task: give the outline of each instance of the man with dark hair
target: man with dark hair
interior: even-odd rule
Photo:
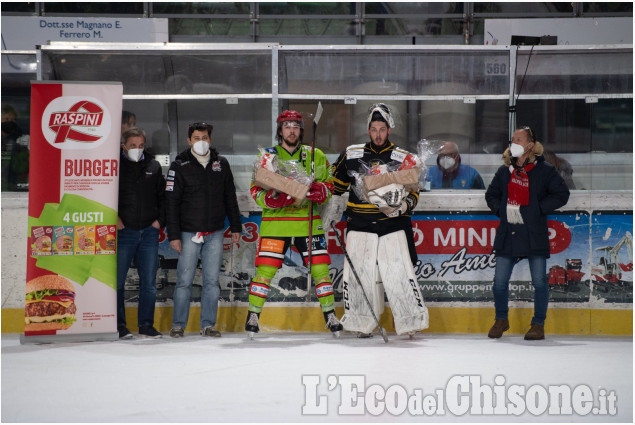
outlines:
[[[136,126],[136,116],[134,113],[127,111],[122,111],[122,115],[121,128],[122,135],[128,129]]]
[[[259,331],[259,317],[265,303],[270,287],[271,282],[283,262],[284,255],[292,244],[297,248],[306,264],[308,264],[308,248],[311,243],[311,274],[315,282],[315,289],[327,326],[336,337],[342,328],[340,323],[334,312],[334,294],[328,266],[330,259],[327,251],[322,222],[317,211],[317,206],[327,201],[333,189],[327,157],[317,148],[313,156],[315,175],[307,196],[307,200],[302,205],[294,206],[295,200],[285,193],[264,189],[252,181],[250,192],[255,201],[263,209],[256,263],[256,273],[250,285],[249,308],[245,329],[251,337]],[[302,117],[298,112],[288,110],[281,113],[277,119],[277,137],[280,145],[266,149],[267,154],[276,156],[278,160],[297,164],[309,174],[311,169],[311,147],[302,144],[304,131]],[[312,214],[313,228],[309,242],[309,218]]]
[[[242,228],[233,176],[227,159],[219,155],[215,149],[211,147],[213,125],[202,122],[191,124],[188,129],[188,149],[180,153],[170,167],[167,178],[166,188],[167,210],[167,229],[170,246],[179,253],[172,325],[169,336],[181,338],[188,323],[191,289],[200,255],[201,260],[203,283],[201,299],[200,332],[202,336],[221,337],[220,332],[215,328],[220,291],[219,276],[223,251],[223,238],[225,218],[229,220],[233,243],[238,242]]]
[[[123,133],[120,157],[117,257],[117,320],[120,339],[133,338],[126,325],[124,289],[127,274],[133,258],[135,258],[139,281],[138,324],[140,336],[159,338],[163,335],[153,327],[156,295],[156,274],[158,262],[159,229],[165,225],[165,183],[160,164],[144,151],[146,135],[142,129],[132,127]]]
[[[387,203],[380,190],[368,194],[368,200],[360,198],[360,190],[351,190],[345,212],[347,219],[347,247],[357,272],[366,277],[363,282],[366,294],[373,302],[375,313],[378,318],[383,308],[383,290],[377,290],[375,283],[377,265],[391,305],[397,333],[413,333],[428,327],[428,315],[413,268],[417,260],[411,219],[411,215],[419,199],[418,191],[406,192],[403,185],[395,185],[392,200],[397,202]],[[339,157],[333,167],[335,204],[342,202],[341,197],[356,181],[354,175],[364,175],[364,167],[377,167],[391,163],[403,163],[410,153],[395,146],[389,139],[395,121],[390,110],[383,102],[370,107],[367,119],[369,142],[365,144],[351,145]],[[344,284],[345,314],[341,320],[345,330],[359,332],[360,337],[368,337],[376,326],[362,296],[361,289],[351,276],[349,264],[345,261],[344,274]],[[334,219],[339,221],[341,214]]]

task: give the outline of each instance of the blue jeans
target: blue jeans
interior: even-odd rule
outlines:
[[[549,291],[546,273],[546,257],[540,256],[531,256],[526,258],[528,259],[530,272],[534,289],[534,315],[531,322],[533,324],[544,325],[548,306],[549,296]],[[514,266],[519,258],[497,256],[493,288],[494,299],[495,303],[496,319],[508,319],[508,306],[509,282],[512,272]]]
[[[138,327],[153,326],[156,296],[156,276],[158,261],[159,230],[150,226],[140,230],[135,230],[127,227],[118,231],[117,254],[117,328],[126,327],[124,296],[124,286],[127,274],[133,258],[135,258],[139,277],[138,325]]]
[[[200,329],[215,325],[217,317],[218,301],[220,293],[219,276],[222,261],[223,247],[223,231],[221,230],[205,236],[203,243],[195,243],[190,239],[197,233],[191,232],[181,232],[181,252],[178,259],[177,272],[177,281],[174,293],[174,303],[172,327],[186,328],[188,322],[192,284],[197,267],[198,260],[200,254],[201,260],[203,285],[201,299]]]

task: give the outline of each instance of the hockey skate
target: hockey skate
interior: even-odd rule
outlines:
[[[323,312],[326,324],[326,325],[333,334],[334,338],[340,338],[340,333],[343,329],[342,325],[335,314],[334,310],[332,310],[327,312]]]
[[[248,340],[252,340],[255,334],[259,332],[259,313],[248,311],[248,314],[245,326],[245,329],[248,333]]]

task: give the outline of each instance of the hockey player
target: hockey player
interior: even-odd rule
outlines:
[[[315,177],[307,196],[308,200],[298,207],[293,205],[295,200],[286,194],[271,190],[266,190],[258,186],[252,180],[250,192],[257,204],[262,207],[262,217],[260,229],[260,237],[256,259],[256,273],[251,282],[249,296],[249,308],[245,328],[251,337],[260,330],[258,321],[269,291],[271,282],[283,262],[285,253],[292,243],[297,248],[306,264],[308,256],[309,214],[313,214],[312,224],[311,273],[315,283],[315,290],[328,328],[336,337],[343,328],[334,312],[334,293],[328,267],[330,260],[327,250],[322,223],[317,211],[317,205],[326,202],[331,195],[333,188],[328,161],[325,155],[318,149],[314,151],[314,165]],[[266,148],[266,153],[275,154],[279,160],[298,163],[310,175],[311,165],[311,148],[302,144],[304,131],[302,117],[297,111],[285,110],[277,119],[277,130],[278,146]]]
[[[362,199],[351,189],[345,213],[347,220],[347,249],[366,293],[373,306],[378,318],[383,310],[384,290],[376,283],[378,270],[391,306],[397,334],[412,334],[428,327],[428,313],[413,268],[417,258],[410,214],[417,204],[419,196],[417,191],[406,193],[402,185],[390,185],[391,187],[377,189],[368,196],[370,203]],[[333,167],[334,195],[322,217],[330,223],[339,220],[343,206],[341,195],[346,192],[354,181],[354,173],[363,174],[362,164],[373,166],[403,161],[409,153],[389,142],[390,131],[394,126],[394,120],[388,107],[383,102],[370,106],[367,123],[370,143],[349,146],[339,157]],[[358,284],[353,278],[348,262],[345,262],[343,284],[345,313],[341,320],[344,330],[356,331],[360,337],[370,336],[377,325],[365,301]],[[389,206],[385,199],[393,200]],[[393,197],[385,197],[388,192]]]

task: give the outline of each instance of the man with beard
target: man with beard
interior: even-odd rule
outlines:
[[[314,164],[314,180],[310,187],[306,200],[299,206],[294,206],[295,199],[285,193],[265,189],[257,185],[252,180],[250,192],[257,204],[262,207],[262,218],[256,263],[256,273],[251,282],[249,296],[249,309],[245,327],[250,337],[259,331],[259,317],[267,297],[272,280],[282,264],[286,252],[292,244],[298,249],[306,265],[308,257],[309,230],[310,216],[312,214],[311,251],[311,274],[315,283],[315,290],[328,328],[337,337],[342,327],[334,311],[334,293],[328,267],[331,261],[327,251],[322,222],[317,211],[317,206],[326,202],[331,195],[333,189],[332,180],[329,171],[330,164],[322,151],[316,148],[312,158],[311,148],[302,144],[304,131],[302,117],[297,111],[285,110],[277,119],[277,136],[279,145],[265,149],[267,154],[275,155],[278,161],[297,164],[310,175],[312,160]]]
[[[418,191],[406,192],[402,185],[391,185],[390,205],[386,200],[385,193],[381,188],[368,192],[368,200],[360,198],[360,190],[351,190],[345,212],[347,223],[347,236],[346,245],[356,271],[360,274],[366,296],[371,300],[377,318],[383,310],[383,289],[375,284],[377,279],[376,269],[379,268],[379,273],[390,302],[397,334],[411,334],[428,327],[428,315],[413,268],[417,258],[410,215],[417,204],[419,197]],[[356,184],[355,175],[365,175],[365,168],[404,162],[409,153],[395,146],[389,139],[394,122],[390,109],[383,102],[370,106],[367,122],[370,141],[365,144],[351,145],[339,157],[333,166],[334,190],[332,205],[342,205],[333,209],[339,211],[343,210],[343,201],[340,195],[344,194],[352,184]],[[345,261],[343,285],[345,313],[341,321],[345,330],[358,332],[359,337],[371,336],[376,324],[355,279],[351,279],[349,263]],[[333,214],[324,210],[323,215],[329,224],[341,218],[341,212]]]

